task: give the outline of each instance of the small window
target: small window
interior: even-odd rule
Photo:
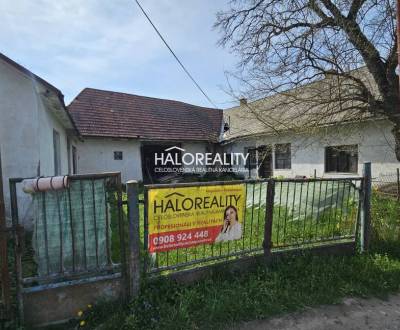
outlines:
[[[325,156],[325,171],[328,172],[356,173],[358,172],[358,145],[344,145],[342,146],[332,146],[326,147]]]
[[[123,152],[121,151],[114,151],[114,160],[123,160]]]
[[[75,174],[77,173],[77,148],[74,146],[72,146],[72,173]]]
[[[246,153],[244,154],[249,154],[246,161],[246,168],[251,169],[253,169],[257,167],[257,149],[254,147],[246,147],[244,151]]]
[[[54,164],[54,175],[61,175],[61,163],[60,144],[60,134],[55,130],[53,130],[53,144]]]
[[[276,144],[275,147],[275,169],[291,169],[291,144],[289,143],[287,144]]]

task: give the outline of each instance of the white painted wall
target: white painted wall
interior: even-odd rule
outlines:
[[[7,219],[10,217],[10,200],[8,180],[13,177],[33,177],[39,175],[54,175],[53,144],[53,127],[60,133],[61,155],[61,172],[67,174],[68,167],[66,142],[67,138],[66,130],[45,104],[39,92],[43,87],[27,76],[8,64],[0,60],[0,144],[2,160],[4,189]],[[18,193],[19,211],[20,221],[29,225],[29,221],[31,209],[30,198],[19,189]]]
[[[110,172],[121,172],[122,182],[130,180],[143,180],[142,172],[141,151],[141,141],[133,139],[90,138],[85,138],[83,142],[78,142],[78,173],[82,174],[87,173]],[[194,153],[198,152],[203,153],[207,152],[207,148],[208,144],[204,142],[184,142],[180,145],[187,152]],[[123,160],[114,160],[114,151],[123,151]]]
[[[85,173],[112,172],[121,172],[122,182],[126,182],[128,180],[142,180],[142,172],[140,148],[140,141],[131,139],[118,139],[96,138],[85,138],[83,142],[78,142],[78,173],[82,174]],[[114,160],[114,151],[123,151],[123,160]]]
[[[309,177],[313,176],[315,168],[318,177],[332,177],[349,176],[349,174],[337,173],[325,173],[325,146],[358,144],[359,148],[358,159],[358,175],[362,175],[362,171],[363,163],[369,161],[372,163],[372,173],[373,177],[377,177],[381,174],[390,173],[394,173],[400,164],[396,159],[394,151],[394,141],[391,132],[392,125],[387,121],[373,121],[356,124],[338,126],[321,129],[310,136],[304,135],[282,134],[278,136],[268,136],[238,140],[225,146],[226,152],[244,152],[244,147],[252,147],[264,145],[274,145],[280,143],[291,143],[292,159],[292,168],[289,170],[278,170],[274,168],[274,176],[293,177],[297,175],[303,175]],[[256,171],[252,171],[253,178]],[[275,156],[273,152],[273,165]]]

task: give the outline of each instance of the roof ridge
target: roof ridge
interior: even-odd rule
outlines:
[[[76,97],[76,99],[80,95],[86,90],[92,90],[102,92],[120,94],[131,96],[141,97],[142,98],[151,99],[155,100],[172,102],[199,108],[211,110],[215,110],[222,111],[222,109],[218,108],[214,108],[197,105],[177,100],[155,97],[142,95],[129,93],[125,92],[115,91],[103,89],[89,87],[85,87]]]

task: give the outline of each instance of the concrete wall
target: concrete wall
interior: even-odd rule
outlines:
[[[123,293],[123,288],[122,279],[117,273],[118,277],[113,275],[61,283],[44,286],[38,286],[24,289],[23,296],[24,318],[25,325],[30,328],[49,325],[64,322],[77,317],[77,312],[81,310],[86,312],[88,304],[94,304],[100,301],[115,301],[121,298]]]
[[[8,179],[14,177],[33,177],[39,175],[54,175],[53,144],[53,127],[60,133],[61,155],[61,172],[66,174],[68,170],[67,155],[67,136],[66,131],[62,124],[49,109],[41,94],[43,87],[30,78],[3,61],[0,62],[0,143],[2,161],[4,189],[7,219],[10,217],[10,201]],[[18,190],[21,221],[26,221],[30,213],[30,197]]]
[[[142,172],[140,148],[140,143],[138,140],[95,138],[85,138],[83,142],[79,142],[78,147],[78,173],[82,174],[85,173],[110,172],[121,172],[122,178],[122,182],[126,182],[128,180],[142,180]],[[123,151],[123,160],[114,160],[114,151]]]
[[[264,145],[272,145],[274,148],[277,143],[291,143],[292,161],[292,166],[290,170],[275,169],[275,155],[273,152],[273,158],[274,176],[293,177],[297,175],[303,175],[309,177],[313,176],[315,168],[318,177],[334,177],[347,176],[350,174],[344,173],[325,173],[325,146],[332,146],[358,144],[358,175],[362,175],[362,167],[364,162],[368,161],[372,162],[372,176],[376,177],[382,174],[395,172],[397,167],[400,167],[400,162],[397,161],[394,152],[394,141],[391,132],[392,125],[387,121],[364,122],[363,123],[324,128],[309,135],[282,134],[278,136],[270,136],[249,138],[240,140],[227,144],[224,149],[228,152],[244,152],[244,147],[252,147]],[[255,177],[255,171],[252,171],[252,176]]]

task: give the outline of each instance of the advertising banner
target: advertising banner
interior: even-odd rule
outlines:
[[[149,252],[159,252],[190,247],[202,244],[209,244],[240,239],[242,235],[242,228],[245,208],[246,194],[245,184],[229,184],[225,185],[162,188],[152,188],[148,190],[148,204]]]

